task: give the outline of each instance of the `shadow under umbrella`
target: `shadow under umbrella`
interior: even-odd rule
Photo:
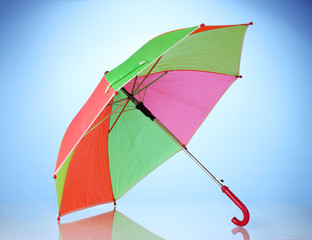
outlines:
[[[59,223],[59,240],[74,240],[90,239],[95,240],[110,239],[114,240],[123,239],[123,240],[130,239],[147,239],[158,240],[163,238],[156,235],[138,224],[119,212],[114,210],[106,213],[91,217],[76,221],[65,223]]]

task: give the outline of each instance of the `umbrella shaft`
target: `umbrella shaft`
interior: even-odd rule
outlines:
[[[203,164],[196,159],[186,148],[169,130],[156,118],[155,117],[154,122],[173,140],[193,161],[200,166],[202,170],[204,170],[206,174],[207,174],[221,187],[223,186],[221,182],[216,178],[207,170]]]

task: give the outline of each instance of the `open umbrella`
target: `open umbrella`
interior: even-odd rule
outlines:
[[[233,223],[240,226],[246,225],[249,220],[249,213],[244,204],[225,186],[216,178],[187,150],[186,146],[201,124],[224,93],[239,76],[239,69],[243,38],[249,24],[210,26],[203,25],[172,31],[158,36],[148,42],[123,63],[109,72],[107,71],[89,99],[72,121],[67,130],[62,141],[58,156],[54,173],[54,178],[56,182],[59,211],[59,217],[77,210],[105,203],[114,202],[118,199],[149,173],[181,149],[185,152],[221,187],[222,191],[243,211],[244,219],[241,221],[236,218],[232,219]]]

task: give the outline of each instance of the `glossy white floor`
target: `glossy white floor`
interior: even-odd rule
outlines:
[[[255,240],[276,239],[311,239],[312,233],[311,225],[312,221],[312,215],[311,206],[303,206],[268,204],[249,204],[251,219],[248,225],[243,228],[239,228],[232,224],[230,219],[235,216],[241,219],[241,213],[230,201],[212,202],[174,203],[170,201],[164,202],[140,204],[128,202],[121,202],[117,207],[117,216],[111,213],[112,219],[104,214],[113,210],[113,204],[104,205],[62,217],[60,227],[56,220],[56,214],[41,206],[24,206],[24,209],[1,209],[1,216],[0,225],[1,239],[60,239],[64,240],[75,239],[126,239],[141,239],[228,239],[251,239]]]

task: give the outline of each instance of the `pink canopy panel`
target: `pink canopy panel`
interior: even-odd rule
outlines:
[[[210,112],[218,101],[229,87],[235,81],[237,77],[233,76],[201,71],[187,71],[182,70],[178,71],[171,71],[152,74],[140,85],[145,76],[137,78],[136,88],[139,86],[137,97],[142,100],[144,97],[144,104],[152,113],[156,117],[186,146],[193,135]],[[131,80],[125,87],[127,91],[131,92],[135,80]],[[145,88],[148,84],[149,86]]]

